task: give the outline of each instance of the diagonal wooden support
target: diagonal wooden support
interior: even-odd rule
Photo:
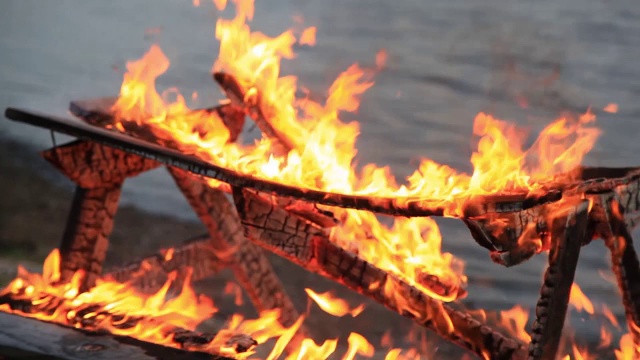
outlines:
[[[123,182],[127,178],[157,167],[157,162],[91,142],[76,141],[43,152],[42,156],[77,184],[74,198],[60,248],[61,254],[61,279],[67,282],[76,271],[81,270],[86,273],[83,288],[91,287],[102,271],[102,266],[108,246],[108,238],[111,233]]]
[[[326,231],[288,212],[272,202],[248,190],[234,188],[234,199],[248,238],[259,245],[306,269],[342,284],[353,290],[377,301],[393,311],[410,318],[448,340],[482,357],[494,359],[525,359],[526,349],[523,344],[507,337],[483,324],[469,315],[432,298],[411,285],[363,260],[356,255],[344,250],[331,242]]]
[[[634,248],[633,241],[625,220],[623,209],[618,201],[612,200],[604,207],[609,221],[609,229],[603,236],[606,245],[610,251],[612,268],[616,278],[621,294],[622,298],[629,330],[632,335],[636,351],[635,357],[640,359],[640,265],[637,254]]]
[[[105,277],[111,278],[121,283],[128,282],[146,293],[154,293],[159,290],[166,281],[169,274],[174,271],[178,271],[178,276],[173,283],[173,287],[180,287],[187,274],[188,269],[190,269],[190,281],[196,281],[201,280],[213,275],[222,269],[224,264],[218,259],[212,246],[209,234],[186,241],[177,247],[158,252],[152,255],[126,265],[115,268],[106,273]]]
[[[551,247],[548,260],[548,267],[545,273],[540,297],[536,306],[536,318],[532,330],[532,338],[529,348],[529,360],[555,360],[558,351],[568,305],[571,287],[573,283],[580,250],[586,235],[589,205],[590,200],[582,200],[575,206],[571,206],[564,209],[560,209],[551,223]]]
[[[222,191],[210,187],[201,180],[190,174],[176,168],[168,168],[178,186],[198,216],[208,229],[211,237],[212,245],[218,257],[232,269],[236,278],[244,288],[255,307],[259,311],[274,309],[281,309],[279,321],[285,326],[291,326],[300,317],[289,297],[285,292],[264,251],[247,240],[244,235],[240,221],[232,205]]]

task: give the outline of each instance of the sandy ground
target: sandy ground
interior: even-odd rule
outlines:
[[[59,244],[70,205],[74,186],[38,155],[36,149],[29,149],[17,143],[0,140],[0,250],[0,280],[4,284],[14,277],[17,264],[22,264],[32,270],[39,270],[46,255]],[[440,343],[435,336],[415,327],[412,322],[357,294],[313,274],[309,273],[282,259],[271,255],[271,260],[285,287],[300,312],[308,314],[305,324],[316,341],[340,337],[340,347],[345,344],[350,332],[357,332],[365,336],[378,349],[376,358],[381,358],[386,351],[380,345],[383,334],[389,331],[395,346],[400,346],[408,337],[410,332],[419,339],[426,335],[427,341],[425,348],[433,359],[459,358],[450,345]],[[153,252],[160,247],[169,247],[185,239],[205,233],[204,227],[198,223],[180,221],[170,217],[150,214],[128,206],[121,206],[117,215],[107,258],[107,266],[130,261]],[[224,286],[234,279],[230,271],[224,270],[214,277],[195,283],[197,290],[213,298],[220,310],[211,323],[220,323],[237,311],[250,318],[256,315],[246,296],[241,306],[234,305],[234,297],[223,293]],[[354,306],[365,302],[365,311],[356,318],[347,317],[339,318],[327,315],[310,302],[304,290],[307,286],[319,292],[331,290]]]

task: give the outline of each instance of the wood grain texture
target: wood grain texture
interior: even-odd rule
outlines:
[[[62,281],[69,281],[77,270],[83,270],[85,275],[81,289],[85,290],[93,286],[96,279],[102,274],[102,265],[105,258],[109,242],[108,238],[112,230],[121,192],[121,184],[117,183],[106,187],[87,189],[77,186],[60,247],[61,261],[60,268]]]
[[[73,182],[86,189],[93,189],[112,185],[124,182],[126,178],[135,176],[143,172],[154,169],[160,165],[158,162],[92,142],[84,141],[76,141],[47,150],[40,154]]]
[[[536,318],[531,331],[531,342],[529,348],[529,360],[555,360],[559,347],[570,295],[570,291],[573,283],[580,250],[587,232],[589,200],[584,200],[575,206],[564,209],[564,214],[558,212],[551,225],[551,248],[549,254],[549,264],[545,273],[540,297],[536,306]]]
[[[489,355],[493,359],[523,359],[526,355],[526,349],[523,344],[509,338],[481,323],[467,314],[432,298],[399,278],[391,275],[332,243],[329,239],[327,231],[291,214],[264,198],[250,191],[236,188],[234,192],[234,199],[248,238],[263,247],[299,265],[309,271],[319,274],[344,285],[353,290],[377,301],[392,310],[404,316],[411,318],[419,324],[435,332],[447,340],[457,344],[480,356]]]
[[[107,272],[104,276],[123,283],[127,282],[146,293],[156,293],[167,280],[170,273],[174,271],[178,274],[173,286],[180,287],[188,273],[192,281],[198,281],[214,275],[223,268],[224,264],[217,257],[209,236],[208,234],[185,242],[171,249],[166,249],[149,256],[126,265],[117,267]]]
[[[232,269],[236,278],[247,293],[255,307],[259,311],[274,309],[281,309],[279,321],[285,326],[291,326],[299,318],[299,314],[280,282],[263,250],[246,239],[239,219],[232,205],[224,193],[218,190],[211,188],[201,180],[181,170],[171,167],[169,170],[175,181],[200,219],[208,229],[216,255],[224,264]]]

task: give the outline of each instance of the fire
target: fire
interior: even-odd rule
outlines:
[[[168,299],[167,294],[176,274],[172,273],[163,287],[154,294],[148,295],[140,293],[128,285],[109,280],[99,279],[94,287],[87,292],[80,292],[80,284],[84,274],[79,270],[68,283],[60,283],[60,256],[58,251],[54,250],[45,261],[42,275],[30,273],[20,266],[17,277],[0,293],[1,297],[10,297],[11,300],[0,305],[0,311],[20,314],[25,316],[75,327],[109,331],[114,334],[134,337],[146,341],[175,347],[180,346],[172,341],[171,330],[178,328],[192,330],[203,320],[214,314],[217,310],[210,298],[196,296],[187,278],[179,295]],[[11,307],[12,302],[24,304],[15,309]]]
[[[444,207],[446,216],[461,216],[465,201],[475,196],[499,192],[525,194],[544,190],[551,186],[561,186],[573,180],[566,173],[578,166],[601,132],[594,126],[595,116],[589,112],[576,118],[562,117],[544,128],[530,147],[526,131],[485,113],[478,114],[474,121],[473,132],[478,144],[470,159],[474,172],[467,174],[425,158],[405,183],[399,183],[388,168],[370,164],[357,168],[355,143],[360,130],[357,122],[344,123],[340,118],[340,113],[357,111],[361,95],[373,85],[372,75],[375,71],[355,64],[339,75],[331,86],[323,103],[298,97],[297,77],[281,75],[281,61],[295,58],[294,44],[315,45],[316,27],[309,27],[299,35],[291,28],[274,37],[250,30],[249,22],[254,18],[253,0],[234,0],[237,15],[232,19],[218,19],[214,33],[221,45],[212,70],[233,75],[245,93],[245,101],[259,107],[279,138],[262,137],[251,145],[229,142],[230,134],[218,114],[202,111],[190,111],[183,96],[174,91],[162,97],[156,90],[155,79],[169,69],[170,62],[156,44],[139,60],[128,63],[118,99],[113,109],[119,120],[113,126],[123,132],[130,123],[148,127],[157,139],[168,140],[179,150],[196,156],[205,161],[256,177],[308,189],[314,189],[338,193],[415,199]],[[435,298],[450,302],[459,297],[466,282],[461,261],[441,251],[441,237],[436,223],[430,218],[395,219],[391,226],[385,225],[372,213],[347,209],[332,209],[341,224],[331,229],[331,239],[342,247],[356,252],[367,261],[402,278]],[[318,294],[309,293],[325,311],[347,314],[343,308],[335,310],[335,299],[328,301]],[[513,309],[511,323],[522,329],[527,321],[522,309]],[[319,345],[306,341],[307,354],[329,351],[333,345]],[[420,278],[436,278],[446,290],[439,291],[420,282]],[[376,70],[382,69],[387,59],[387,51],[380,51],[376,57]],[[291,146],[285,154],[275,151],[282,139]],[[213,0],[219,10],[226,8],[227,0]],[[221,187],[219,181],[210,180],[210,186]],[[447,319],[443,319],[444,326],[452,326]],[[525,331],[517,336],[526,339]],[[355,334],[352,343],[360,342]]]
[[[528,311],[519,305],[515,305],[512,309],[503,311],[500,312],[500,318],[501,324],[519,339],[526,343],[530,343],[531,337],[527,332],[525,328],[528,320],[529,315]]]
[[[332,315],[340,317],[348,314],[354,317],[358,316],[365,308],[364,304],[362,304],[352,309],[351,310],[347,302],[342,299],[336,297],[331,294],[331,292],[327,292],[322,294],[319,294],[308,288],[305,288],[305,291],[312,300],[314,300],[319,307],[326,312]]]
[[[579,311],[583,310],[589,314],[593,315],[595,310],[593,305],[589,298],[585,295],[577,284],[573,283],[570,294],[570,304],[575,307]]]

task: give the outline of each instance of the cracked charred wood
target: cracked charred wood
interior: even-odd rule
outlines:
[[[50,163],[71,180],[81,187],[87,189],[92,189],[107,186],[124,182],[126,178],[135,176],[158,167],[160,164],[154,161],[116,149],[85,141],[76,141],[41,152],[41,155]]]
[[[541,295],[536,306],[536,318],[532,328],[529,355],[529,360],[554,360],[557,356],[569,300],[571,287],[573,283],[580,250],[587,232],[589,200],[584,200],[577,205],[561,209],[564,213],[558,212],[551,223],[551,248],[549,253],[548,266],[544,276],[543,284],[541,288]]]
[[[82,360],[86,359],[99,360],[125,359],[130,360],[232,360],[232,357],[210,354],[195,350],[190,351],[146,342],[128,337],[84,331],[21,316],[0,312],[0,351],[6,358]],[[20,350],[16,355],[15,349]]]
[[[216,256],[226,265],[232,269],[236,278],[245,290],[258,311],[273,309],[281,309],[279,321],[285,326],[291,326],[299,317],[298,313],[273,269],[263,250],[246,239],[239,219],[232,205],[224,193],[218,190],[211,188],[201,180],[181,170],[174,168],[169,168],[170,173],[196,213],[208,229]]]
[[[61,262],[60,267],[62,281],[69,281],[75,272],[81,270],[85,271],[81,289],[85,290],[93,286],[96,279],[100,277],[109,242],[108,238],[111,233],[121,191],[121,183],[109,186],[91,189],[85,189],[80,186],[76,187],[75,194],[60,247]]]
[[[160,140],[164,141],[163,145],[173,148],[177,146],[169,139],[160,139],[154,134],[153,130],[149,125],[142,122],[125,119],[117,119],[114,115],[113,107],[117,100],[116,96],[101,98],[72,101],[69,106],[70,112],[76,116],[93,125],[108,128],[113,128],[116,123],[120,124],[122,130],[128,134],[148,141],[157,142]],[[167,116],[177,118],[181,116],[196,116],[200,114],[206,115],[215,113],[223,122],[225,126],[229,131],[230,135],[229,141],[232,142],[236,141],[243,129],[245,121],[245,113],[243,109],[231,104],[224,104],[213,107],[204,109],[193,110],[185,114],[173,114]],[[194,130],[202,135],[207,129],[195,128]],[[171,121],[170,117],[167,121]]]
[[[397,313],[410,318],[446,339],[463,347],[479,356],[489,356],[493,359],[525,359],[527,350],[524,345],[488,327],[469,315],[432,298],[417,288],[361,259],[356,255],[342,249],[330,241],[327,231],[293,215],[259,195],[246,190],[234,188],[234,199],[248,238],[270,251],[287,259],[309,271],[316,273],[340,283],[357,292],[375,300]]]
[[[604,237],[605,243],[609,250],[611,257],[612,269],[615,275],[622,298],[629,330],[632,335],[636,350],[635,357],[640,358],[640,265],[637,254],[634,248],[633,240],[624,219],[624,215],[621,205],[615,200],[610,200],[604,208],[608,219],[609,229]]]
[[[157,167],[157,162],[127,153],[123,151],[103,146],[92,142],[77,141],[42,152],[42,156],[77,184],[73,201],[60,247],[61,257],[61,274],[63,280],[69,280],[74,273],[79,270],[85,271],[83,289],[93,286],[95,280],[101,273],[108,246],[108,238],[112,230],[114,217],[116,213],[123,182],[126,178]]]
[[[106,273],[105,277],[124,283],[126,282],[147,293],[156,293],[167,280],[170,273],[176,271],[178,275],[173,285],[179,288],[188,273],[192,281],[202,280],[215,274],[224,266],[216,255],[208,234],[185,242],[181,245],[174,248],[170,248],[124,266],[117,267]]]
[[[57,316],[58,320],[64,318],[62,325],[82,329],[87,331],[107,333],[109,327],[119,330],[132,330],[143,321],[148,328],[157,327],[164,332],[164,336],[171,339],[177,347],[196,351],[204,346],[211,344],[217,334],[197,332],[174,326],[168,326],[154,319],[109,312],[107,304],[82,304],[69,311],[65,317]],[[52,295],[48,295],[31,299],[15,298],[10,294],[0,296],[0,306],[5,306],[4,310],[28,316],[38,314],[50,316],[61,309],[59,307],[65,300]],[[253,338],[244,334],[225,334],[225,346],[234,349],[236,353],[243,353],[258,344]],[[25,294],[17,294],[20,296]]]

